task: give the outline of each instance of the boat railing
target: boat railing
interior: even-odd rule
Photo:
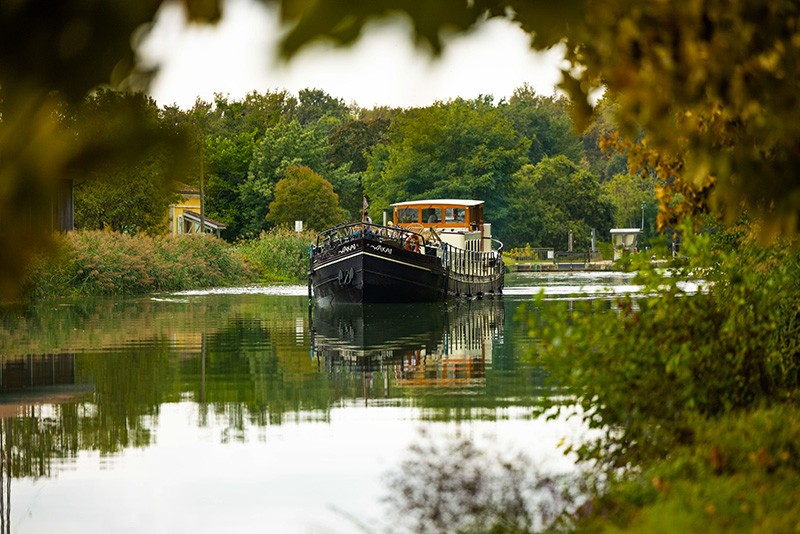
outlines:
[[[468,281],[501,276],[504,271],[502,259],[502,242],[492,240],[498,244],[498,248],[490,251],[474,251],[444,244],[442,257],[444,266],[449,275]]]
[[[343,243],[363,237],[381,243],[390,243],[397,246],[403,246],[411,250],[424,251],[428,241],[423,234],[415,232],[400,226],[386,226],[363,222],[358,222],[339,225],[318,234],[314,251],[321,252],[334,248]]]
[[[492,239],[491,241],[492,247],[492,251],[502,256],[503,250],[503,243],[500,241],[496,239]]]

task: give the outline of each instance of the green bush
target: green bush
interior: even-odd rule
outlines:
[[[743,530],[784,528],[778,506],[766,504],[770,493],[797,495],[800,452],[797,448],[800,389],[800,251],[794,243],[780,243],[766,247],[754,244],[738,228],[739,235],[684,234],[681,259],[668,272],[652,268],[646,258],[631,257],[630,262],[647,297],[623,297],[611,303],[582,301],[564,305],[560,313],[543,315],[529,309],[529,329],[541,339],[535,355],[551,374],[552,380],[581,407],[586,425],[600,431],[600,437],[576,447],[580,459],[594,463],[605,481],[587,522],[595,529],[631,528],[638,531],[694,531],[713,519],[711,530],[723,531],[732,526],[739,529],[739,508],[750,514]],[[758,497],[741,494],[752,484],[760,488]],[[672,480],[672,491],[666,493],[658,480]],[[753,462],[763,462],[765,470],[747,471]],[[795,503],[790,508],[795,526],[800,516]]]
[[[255,281],[255,273],[230,245],[212,236],[161,236],[131,235],[98,231],[79,231],[59,236],[57,250],[54,256],[37,260],[29,275],[30,292],[35,296],[50,296],[70,294],[87,295],[137,294],[158,291],[180,290],[205,287],[238,285]]]
[[[595,512],[578,523],[578,530],[585,531],[633,530],[640,532],[793,532],[800,523],[800,412],[794,407],[779,406],[771,408],[732,413],[716,419],[694,418],[690,423],[694,437],[690,445],[674,448],[666,459],[656,462],[641,472],[627,473],[611,483],[608,490],[592,502],[591,507]]]
[[[268,232],[264,232],[256,239],[239,243],[236,248],[247,261],[258,269],[262,282],[297,282],[306,280],[309,267],[309,247],[316,237],[315,233],[306,231],[298,233],[287,227],[278,227]]]
[[[708,236],[694,236],[683,247],[689,259],[685,266],[666,275],[648,265],[646,258],[636,265],[638,282],[651,294],[645,298],[629,297],[619,299],[609,311],[603,303],[574,303],[571,310],[542,324],[530,324],[542,337],[540,357],[559,383],[577,393],[585,411],[592,414],[589,423],[606,431],[605,438],[593,452],[583,451],[590,456],[600,456],[619,465],[664,454],[687,436],[686,418],[693,413],[711,416],[787,398],[799,388],[800,376],[800,252],[786,245],[763,248],[750,243],[728,251],[711,250]],[[700,283],[700,292],[684,292],[685,284]]]

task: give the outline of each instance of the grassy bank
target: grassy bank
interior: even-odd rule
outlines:
[[[233,245],[211,236],[134,236],[102,231],[78,231],[58,236],[55,254],[37,260],[31,268],[28,277],[28,294],[38,298],[71,295],[129,295],[153,292],[244,285],[262,282],[299,282],[305,280],[308,261],[308,247],[313,236],[307,233],[299,234],[282,229],[267,233],[254,240]]]

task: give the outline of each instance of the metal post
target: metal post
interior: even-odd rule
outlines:
[[[642,205],[642,219],[641,226],[642,234],[644,231],[644,215],[645,203],[643,200]]]

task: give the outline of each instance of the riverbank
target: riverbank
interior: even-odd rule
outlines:
[[[287,229],[277,229],[252,240],[231,245],[211,235],[201,236],[190,235],[166,236],[129,235],[102,231],[78,231],[56,236],[56,244],[52,253],[33,262],[27,276],[25,293],[34,298],[81,295],[133,295],[156,292],[271,283],[302,281],[307,269],[308,245],[313,237],[308,232],[297,234]]]
[[[567,262],[558,262],[554,261],[540,262],[517,262],[506,264],[507,272],[539,272],[562,271],[578,271],[601,272],[620,270],[615,265],[613,261],[607,260],[589,262],[577,262],[573,261]]]
[[[511,273],[516,272],[558,272],[573,271],[596,272],[625,271],[620,263],[610,260],[598,260],[589,262],[569,261],[524,262],[511,262],[506,264],[506,271]],[[669,260],[650,260],[649,265],[656,267],[661,267],[668,264]]]

